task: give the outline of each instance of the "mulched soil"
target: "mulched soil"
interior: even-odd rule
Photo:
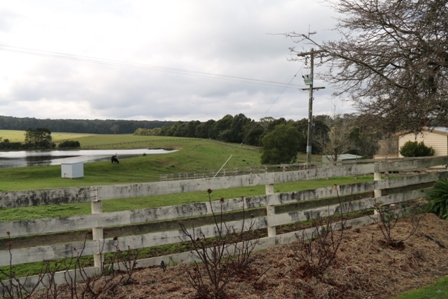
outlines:
[[[385,244],[381,232],[376,224],[346,230],[334,263],[319,277],[304,275],[303,266],[294,249],[296,244],[275,246],[261,252],[253,253],[254,260],[244,274],[233,277],[225,289],[225,298],[231,299],[238,298],[254,299],[259,298],[279,299],[292,298],[352,298],[373,299],[392,298],[407,291],[431,284],[437,279],[448,274],[448,221],[442,220],[432,214],[423,214],[416,233],[396,247],[390,247]],[[167,267],[165,272],[161,267],[141,269],[133,273],[131,283],[117,284],[114,290],[105,291],[98,298],[136,299],[159,298],[157,299],[197,298],[197,291],[187,282],[186,269],[192,269],[192,265],[180,264],[181,265]],[[393,230],[395,239],[405,238],[412,227],[410,219],[403,219]],[[71,298],[67,289],[61,288],[59,298]],[[98,280],[94,288],[97,292],[103,287]]]

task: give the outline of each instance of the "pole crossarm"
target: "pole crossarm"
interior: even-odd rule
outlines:
[[[325,89],[325,87],[313,87],[313,90],[316,90]],[[300,90],[305,90],[303,91],[308,90],[309,90],[309,88],[303,88]]]
[[[311,55],[322,53],[328,52],[325,50],[313,50],[313,49],[309,52],[305,52],[297,53],[297,56],[302,57],[306,56]]]

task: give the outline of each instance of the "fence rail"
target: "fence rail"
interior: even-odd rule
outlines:
[[[207,170],[201,170],[193,172],[185,172],[169,174],[160,174],[160,181],[184,180],[204,178],[209,178],[231,176],[235,176],[247,174],[253,174],[277,172],[287,172],[318,168],[326,168],[334,166],[349,165],[358,165],[380,163],[380,164],[391,163],[398,161],[409,161],[413,159],[392,157],[394,158],[386,158],[381,160],[377,159],[357,159],[344,161],[330,162],[321,162],[285,164],[272,165],[250,166],[235,168],[223,168],[219,170],[215,169]],[[402,169],[403,170],[414,170],[410,168]],[[397,169],[398,172],[401,169]]]
[[[268,236],[262,239],[259,248],[264,248],[273,244],[284,244],[293,240],[293,234],[278,235],[275,231],[277,227],[319,217],[331,215],[342,209],[352,211],[360,211],[371,207],[376,199],[388,204],[405,202],[423,197],[426,192],[419,187],[411,187],[431,183],[442,178],[448,178],[446,168],[448,157],[436,157],[434,158],[406,159],[357,165],[330,165],[326,167],[268,173],[254,173],[235,176],[196,179],[138,184],[43,190],[8,192],[0,192],[0,207],[4,208],[32,206],[45,204],[87,202],[91,202],[92,214],[68,217],[22,221],[0,222],[0,231],[9,231],[13,237],[24,237],[34,235],[66,232],[78,230],[92,229],[93,240],[68,244],[58,244],[6,250],[0,250],[0,266],[35,262],[72,257],[73,248],[84,248],[83,254],[94,256],[95,264],[90,271],[101,268],[104,254],[115,251],[117,247],[136,249],[175,243],[186,240],[186,236],[178,229],[120,237],[116,240],[103,237],[103,228],[178,220],[193,217],[209,216],[223,207],[223,212],[232,212],[251,209],[264,209],[265,213],[252,219],[255,229],[267,229]],[[265,195],[227,199],[223,203],[216,201],[155,208],[106,213],[102,212],[102,200],[133,198],[142,196],[222,189],[257,185],[265,185],[266,191]],[[300,191],[281,193],[274,193],[274,184],[332,177],[369,175],[374,175],[374,181],[370,182]],[[288,208],[286,212],[279,212],[284,205],[293,204],[316,199],[327,199],[354,194],[375,194],[349,202],[334,204],[323,203],[320,207],[302,210],[298,209],[294,210]],[[161,260],[190,261],[195,258],[190,252],[164,257],[159,257],[140,260],[138,265],[147,266],[159,264]],[[388,178],[381,175],[390,172],[428,169],[435,166],[440,167],[430,171],[394,178]],[[214,225],[203,225],[194,228],[196,233],[200,232],[207,237],[214,237]],[[408,187],[409,191],[384,195],[381,190]],[[227,227],[240,228],[244,219],[236,219],[227,223]],[[369,222],[370,217],[351,220],[352,225],[361,225]],[[32,284],[34,279],[29,277],[27,283]]]

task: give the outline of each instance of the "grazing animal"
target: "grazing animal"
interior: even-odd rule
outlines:
[[[117,155],[113,155],[111,158],[111,163],[115,163],[119,164],[119,159],[118,161]]]

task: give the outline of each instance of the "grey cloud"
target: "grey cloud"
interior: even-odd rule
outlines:
[[[326,30],[333,22],[328,9],[318,9],[320,15],[316,16],[316,2],[290,1],[195,1],[189,2],[190,10],[181,15],[178,21],[172,12],[158,2],[146,2],[129,0],[115,5],[109,9],[96,2],[95,7],[73,4],[73,9],[68,12],[71,16],[88,15],[83,20],[87,22],[100,14],[103,21],[115,21],[111,26],[112,32],[102,32],[107,25],[97,26],[79,23],[75,30],[70,30],[70,38],[60,35],[61,40],[68,42],[77,41],[78,52],[95,57],[142,64],[142,69],[105,63],[95,63],[36,56],[36,66],[31,72],[25,71],[12,80],[13,84],[2,94],[15,101],[37,102],[43,98],[75,105],[80,102],[79,114],[87,101],[91,113],[99,118],[150,119],[170,120],[219,119],[228,114],[234,115],[242,113],[251,118],[256,119],[266,116],[300,119],[307,116],[308,95],[299,87],[305,87],[299,75],[309,72],[301,61],[288,61],[292,56],[288,49],[295,44],[280,33],[294,31],[307,33],[309,25],[320,34],[329,34]],[[316,113],[323,111],[328,112],[331,88],[327,86],[327,90],[316,93]],[[164,16],[155,28],[146,27],[145,10],[159,9]],[[260,81],[292,82],[294,89],[270,85]],[[155,66],[180,69],[179,72],[162,71]],[[47,9],[53,14],[52,6],[41,5],[41,12]],[[237,77],[259,80],[258,84],[246,81]],[[56,10],[66,12],[64,6],[59,5]],[[2,106],[2,111],[12,111],[14,109]],[[69,28],[70,23],[63,23],[62,28]],[[173,5],[185,2],[168,1]],[[23,4],[28,0],[16,0]],[[21,53],[17,55],[19,62]],[[33,111],[26,110],[32,115]],[[2,18],[0,13],[0,27]]]
[[[12,27],[12,23],[18,16],[17,14],[10,10],[2,8],[0,8],[0,31],[10,31],[11,27]]]

